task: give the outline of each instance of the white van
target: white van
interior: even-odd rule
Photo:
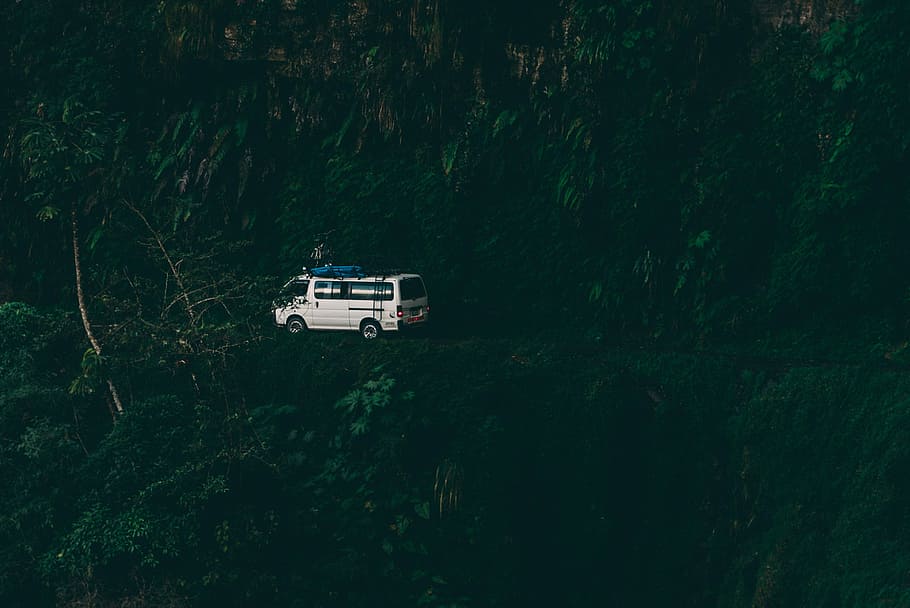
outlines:
[[[430,309],[426,290],[421,275],[409,273],[368,274],[355,266],[328,266],[310,270],[289,280],[283,288],[281,297],[273,306],[274,323],[293,334],[306,330],[358,330],[367,341],[376,338],[384,331],[397,331],[404,328],[424,325],[428,321]]]

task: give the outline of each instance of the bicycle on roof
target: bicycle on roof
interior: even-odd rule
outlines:
[[[315,245],[310,255],[312,261],[314,266],[319,266],[324,264],[331,265],[330,259],[334,257],[334,251],[328,244],[328,237],[335,231],[334,229],[314,236]]]

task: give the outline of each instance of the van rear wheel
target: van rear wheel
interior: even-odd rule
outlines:
[[[372,340],[376,338],[380,335],[381,329],[378,323],[374,321],[370,320],[362,323],[361,328],[361,333],[362,337],[366,340]]]
[[[306,324],[302,318],[298,316],[293,316],[287,319],[286,325],[287,331],[292,334],[302,333],[306,328]]]

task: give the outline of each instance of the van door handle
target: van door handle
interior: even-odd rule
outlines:
[[[317,302],[319,301],[315,302],[315,307],[318,308],[319,306],[319,302]]]

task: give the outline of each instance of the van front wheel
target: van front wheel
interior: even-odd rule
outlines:
[[[287,331],[292,334],[296,334],[302,332],[306,329],[306,325],[304,321],[301,317],[297,316],[293,316],[287,319],[286,325]]]
[[[381,331],[381,329],[377,322],[373,321],[364,321],[361,326],[361,333],[362,337],[366,340],[372,340],[378,337]]]

